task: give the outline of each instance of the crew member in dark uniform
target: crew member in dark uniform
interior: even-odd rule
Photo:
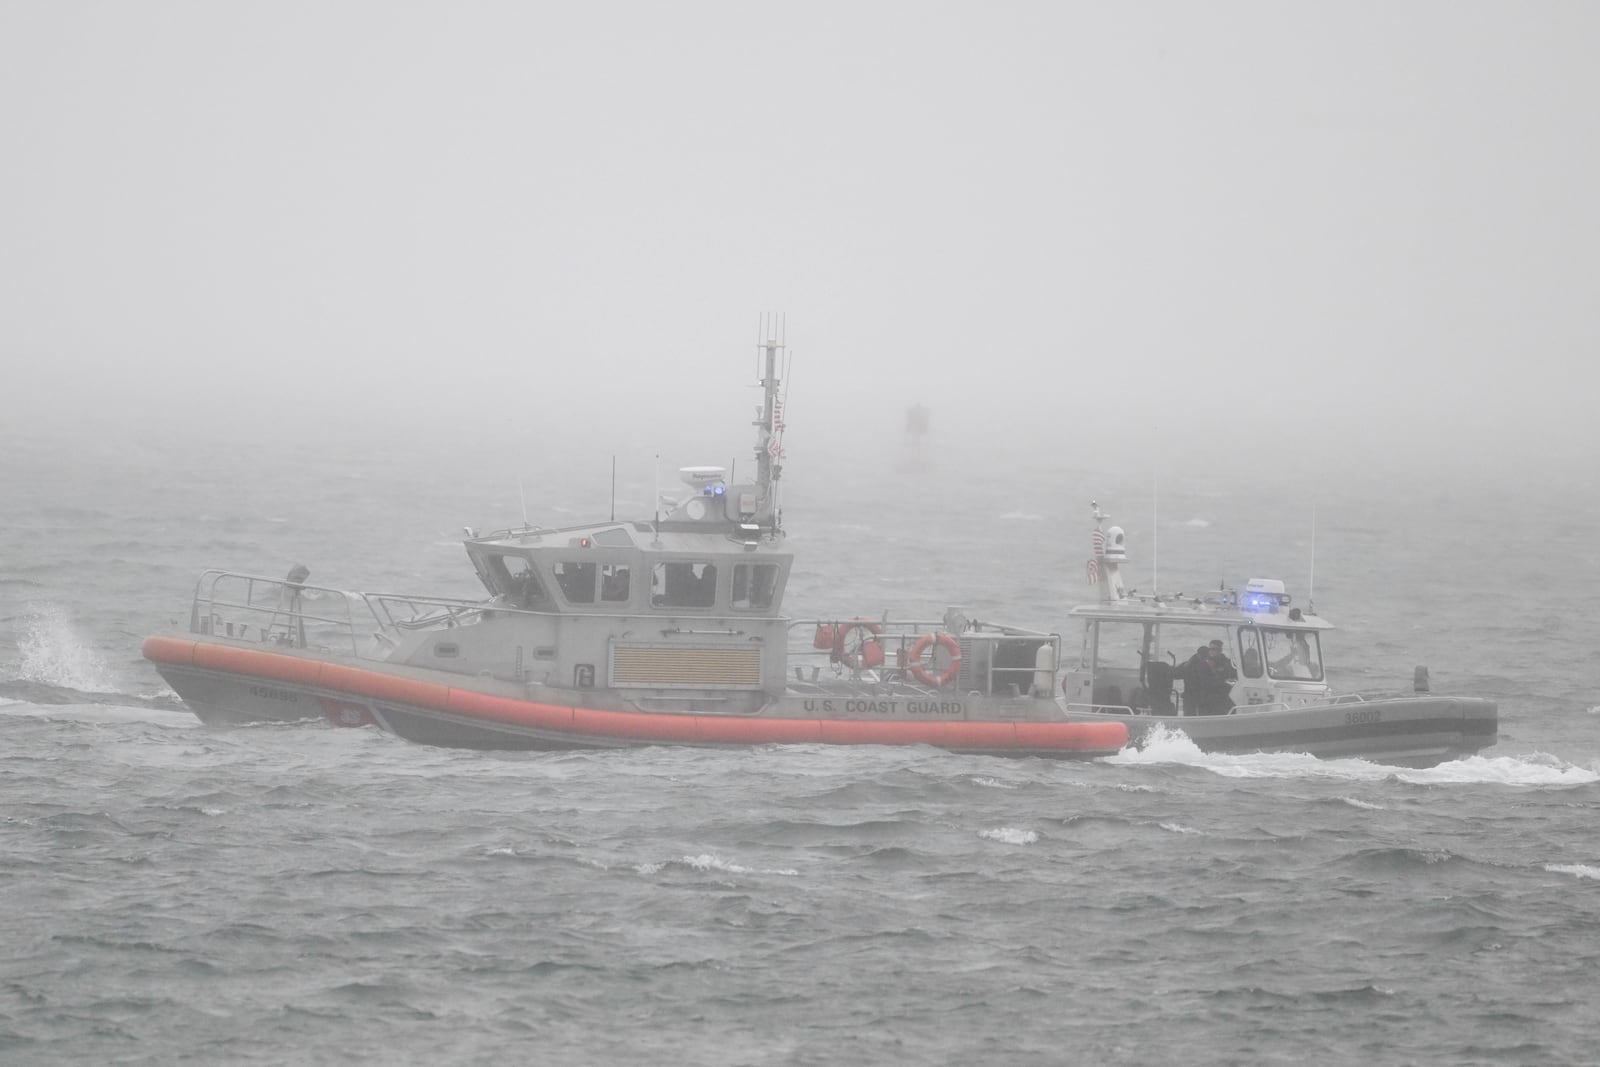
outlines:
[[[1237,669],[1225,654],[1222,641],[1213,639],[1206,650],[1205,671],[1205,682],[1201,697],[1201,714],[1227,714],[1235,707],[1231,697],[1231,688],[1238,678]]]
[[[1208,649],[1203,645],[1180,667],[1180,676],[1184,682],[1183,697],[1183,708],[1185,713],[1191,715],[1203,714],[1205,705],[1204,695],[1209,687],[1210,668],[1207,661]]]

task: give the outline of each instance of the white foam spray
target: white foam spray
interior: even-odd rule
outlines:
[[[20,677],[24,680],[60,687],[92,692],[110,692],[115,689],[109,669],[103,659],[79,633],[64,611],[54,605],[37,610],[27,618],[25,634],[17,642],[21,654]]]
[[[1548,864],[1543,867],[1547,872],[1562,874],[1567,874],[1582,878],[1594,880],[1600,880],[1600,867],[1578,864]]]
[[[1391,780],[1420,785],[1480,784],[1531,787],[1564,788],[1600,783],[1600,770],[1568,763],[1556,757],[1540,753],[1500,756],[1474,756],[1424,769],[1402,768],[1359,759],[1323,759],[1302,753],[1221,754],[1204,752],[1177,727],[1161,724],[1149,731],[1141,748],[1129,747],[1101,762],[1125,766],[1192,766],[1228,778],[1281,778],[1326,779],[1368,782]]]

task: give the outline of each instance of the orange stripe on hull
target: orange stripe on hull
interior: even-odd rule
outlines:
[[[906,745],[923,744],[950,749],[1005,751],[1114,751],[1127,744],[1127,728],[1120,723],[925,721],[874,721],[716,716],[614,711],[560,706],[496,696],[344,665],[304,659],[279,653],[153,636],[144,642],[144,655],[153,662],[284,681],[462,716],[586,737],[616,738],[659,743],[745,744],[809,743]]]
[[[573,729],[580,734],[671,743],[695,743],[703,740],[699,716],[672,713],[660,714],[627,712],[574,708]]]
[[[157,636],[146,637],[142,647],[143,655],[151,661],[179,666],[192,666],[197,641]]]
[[[698,716],[703,741],[707,743],[762,744],[823,743],[824,724],[820,721],[807,719],[736,719],[713,716]]]
[[[270,652],[215,645],[198,642],[194,646],[193,666],[197,668],[239,674],[310,686],[316,685],[323,666],[319,661],[303,659]]]
[[[334,664],[324,664],[321,674],[321,683],[324,687],[355,693],[375,699],[413,705],[447,711],[450,688],[444,685]]]
[[[570,708],[479,693],[474,691],[451,688],[448,694],[445,710],[454,714],[468,715],[512,724],[570,732],[573,728],[574,709]]]

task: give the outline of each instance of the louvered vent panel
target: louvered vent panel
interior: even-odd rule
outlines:
[[[611,663],[611,683],[620,687],[701,688],[759,688],[761,681],[761,649],[754,647],[708,647],[704,648],[613,646]]]

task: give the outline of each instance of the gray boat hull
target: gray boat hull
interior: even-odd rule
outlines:
[[[1322,759],[1357,758],[1395,766],[1425,767],[1471,756],[1495,744],[1498,738],[1497,704],[1478,698],[1409,696],[1331,703],[1301,708],[1252,711],[1244,706],[1227,715],[1175,716],[1081,712],[1072,716],[1079,721],[1118,721],[1128,726],[1131,743],[1142,746],[1153,731],[1183,732],[1203,752],[1236,754],[1275,752],[1305,753]]]
[[[1071,721],[1052,700],[829,700],[788,694],[748,709],[711,711],[689,705],[670,711],[646,710],[605,690],[557,690],[398,665],[363,662],[297,649],[269,649],[230,639],[198,641],[190,637],[153,637],[145,642],[145,655],[203,722],[214,724],[285,722],[321,717],[336,725],[377,725],[409,740],[433,745],[488,749],[555,749],[676,745],[722,747],[776,744],[850,744],[927,745],[965,753],[1083,759],[1115,753],[1127,745],[1128,731],[1113,721]]]
[[[153,638],[145,648],[160,673],[201,720],[214,726],[325,719],[336,725],[377,725],[413,742],[454,747],[540,750],[670,744],[707,746],[780,743],[929,744],[961,752],[1078,757],[1110,754],[1128,743],[1141,746],[1156,729],[1183,732],[1203,751],[1222,753],[1293,752],[1324,758],[1358,758],[1398,766],[1429,766],[1475,754],[1497,742],[1497,705],[1484,699],[1425,696],[1343,701],[1289,709],[1251,710],[1247,707],[1219,716],[1164,716],[1076,710],[1049,698],[821,699],[791,694],[740,714],[645,711],[604,691],[542,691],[503,682],[394,665],[362,664],[305,650],[269,649],[224,639],[201,642],[189,637]]]

